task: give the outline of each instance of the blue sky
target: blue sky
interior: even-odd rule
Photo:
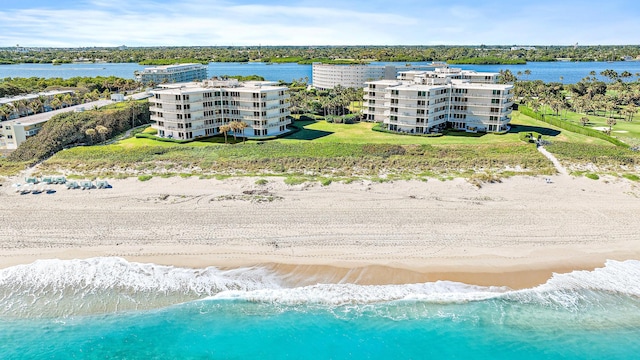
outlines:
[[[635,0],[582,1],[568,0],[437,0],[353,0],[302,0],[298,1],[288,0],[184,0],[180,1],[158,0],[62,0],[30,1],[2,0],[0,11],[0,47],[20,45],[25,46],[126,46],[290,45],[547,45],[606,45],[640,44],[640,4]]]

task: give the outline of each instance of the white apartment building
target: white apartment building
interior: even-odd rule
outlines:
[[[152,125],[158,132],[158,136],[184,140],[211,136],[220,134],[220,126],[235,121],[243,122],[249,126],[244,130],[244,136],[251,138],[261,138],[285,133],[290,122],[289,99],[288,88],[272,82],[240,82],[235,79],[223,80],[212,79],[201,82],[162,85],[160,89],[151,91],[152,96],[149,100]]]
[[[207,68],[205,65],[192,63],[184,64],[161,66],[149,68],[145,68],[143,71],[134,73],[137,80],[145,84],[155,83],[153,84],[175,83],[197,81],[207,79]]]
[[[346,65],[332,64],[314,63],[312,66],[312,86],[318,89],[331,89],[339,85],[343,87],[360,88],[364,87],[365,82],[385,79],[390,80],[395,79],[401,71],[419,70],[424,71],[434,70],[439,67],[448,67],[443,63],[435,63],[431,65],[418,65],[414,66],[410,65],[401,66],[385,65],[372,65],[362,64]]]
[[[446,127],[473,132],[494,132],[506,130],[509,122],[512,109],[513,85],[497,84],[498,74],[492,73],[481,73],[450,68],[439,68],[433,71],[415,71],[403,72],[398,76],[398,80],[386,80],[367,82],[364,92],[364,119],[370,121],[383,122],[388,130],[410,133],[429,133],[440,130]]]

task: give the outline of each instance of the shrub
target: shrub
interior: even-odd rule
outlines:
[[[322,186],[327,186],[331,184],[333,180],[326,178],[325,179],[321,179],[320,182]]]
[[[269,182],[265,179],[259,179],[255,181],[255,184],[258,185],[265,185]]]
[[[629,180],[634,181],[640,181],[640,176],[633,174],[625,174],[621,176]]]
[[[285,184],[290,185],[298,185],[303,183],[306,182],[306,179],[298,177],[287,177],[284,181]]]
[[[586,177],[593,180],[598,180],[599,178],[599,176],[597,174],[593,173],[588,173],[584,175]]]
[[[152,179],[153,176],[151,175],[140,175],[139,177],[138,175],[138,180],[141,181],[147,181],[151,179]]]

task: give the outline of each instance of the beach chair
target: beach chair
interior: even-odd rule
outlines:
[[[49,185],[53,183],[54,183],[54,181],[53,177],[47,176],[48,177],[43,177],[41,178],[41,182],[46,184]]]
[[[38,183],[38,179],[34,177],[29,177],[25,178],[25,183],[30,184],[36,184]]]
[[[92,181],[82,181],[80,184],[81,189],[83,190],[87,190],[91,189],[95,187]]]
[[[66,185],[67,189],[76,189],[80,188],[80,185],[75,181],[69,181],[71,182],[66,182]]]
[[[100,189],[104,189],[109,188],[111,187],[109,183],[105,180],[101,180],[103,181],[97,181],[96,184],[96,188]]]

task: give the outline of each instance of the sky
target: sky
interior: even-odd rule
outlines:
[[[209,46],[302,45],[572,45],[640,45],[640,4],[635,0],[510,0],[313,0],[180,0],[3,0],[0,9],[0,47],[17,46],[36,47],[135,46]]]

